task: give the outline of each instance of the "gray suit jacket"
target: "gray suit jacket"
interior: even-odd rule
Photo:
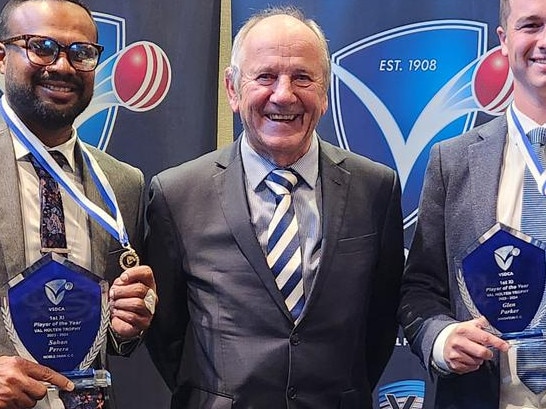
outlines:
[[[11,137],[4,121],[0,120],[0,162],[2,169],[0,176],[0,283],[4,284],[27,267],[25,263],[25,250],[17,167]],[[88,146],[113,188],[131,243],[137,252],[142,253],[144,229],[143,211],[145,186],[142,172],[124,163],[118,161],[100,150]],[[89,223],[91,239],[92,271],[111,282],[122,272],[117,260],[122,249],[118,242],[90,217]],[[81,167],[84,188],[86,196],[97,205],[109,212],[98,191],[82,158],[78,144],[76,144],[75,156],[77,165]],[[2,323],[0,327],[0,355],[13,355],[15,352]]]
[[[430,369],[430,360],[434,341],[441,330],[451,323],[472,319],[461,298],[456,280],[454,259],[459,256],[479,237],[496,223],[496,207],[504,145],[508,134],[505,116],[495,119],[460,136],[437,144],[432,148],[420,203],[418,220],[403,279],[399,318],[413,351],[419,356],[425,366]],[[498,409],[499,377],[498,360],[483,364],[479,371],[461,376],[440,377],[437,383],[436,408],[448,409]]]
[[[238,143],[161,173],[152,180],[148,213],[149,233],[147,240],[148,261],[156,274],[160,302],[146,340],[153,360],[174,394],[171,408],[362,408],[372,408],[371,393],[391,354],[397,328],[394,318],[398,299],[399,280],[403,263],[403,235],[401,218],[399,182],[394,170],[320,141],[320,169],[323,199],[322,207],[323,239],[320,267],[301,319],[295,327],[275,282],[250,221]]]

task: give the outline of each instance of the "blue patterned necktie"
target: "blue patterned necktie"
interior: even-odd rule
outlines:
[[[528,343],[524,343],[518,346],[517,353],[517,374],[521,381],[535,394],[539,394],[546,390],[546,340]],[[538,191],[536,182],[528,168],[525,169],[522,208],[521,230],[528,235],[534,238],[542,241],[546,240],[546,197]],[[539,127],[530,131],[527,135],[536,154],[543,166],[545,165],[544,146],[546,142],[546,128]],[[540,325],[544,326],[545,322]]]
[[[274,194],[276,201],[276,208],[268,229],[267,261],[274,275],[277,285],[284,297],[287,307],[295,321],[298,318],[303,308],[305,301],[304,297],[302,271],[302,255],[298,233],[298,226],[291,195],[292,190],[297,183],[298,178],[292,171],[283,169],[275,169],[265,178],[265,183]]]
[[[39,178],[39,185],[40,209],[41,213],[40,222],[41,252],[43,254],[53,251],[57,253],[68,253],[66,238],[63,205],[59,185],[51,175],[43,168],[32,154],[29,155],[30,160]],[[51,155],[62,168],[67,162],[63,154],[57,151],[50,151]]]
[[[542,241],[546,241],[546,197],[538,191],[536,182],[527,166],[525,171],[523,193],[522,214],[521,227],[522,231],[528,235],[534,238]],[[527,135],[536,154],[543,166],[545,166],[545,159],[543,147],[546,141],[546,128],[539,127],[530,131]]]

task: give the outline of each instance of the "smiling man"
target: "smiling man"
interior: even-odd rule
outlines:
[[[174,394],[172,408],[371,408],[372,392],[393,350],[397,328],[395,317],[403,258],[403,240],[399,181],[394,170],[328,144],[319,138],[314,128],[326,110],[330,66],[326,41],[320,28],[294,9],[270,9],[251,17],[234,39],[231,64],[226,70],[225,83],[231,108],[242,118],[244,132],[232,145],[161,173],[152,180],[148,216],[147,256],[158,280],[160,302],[146,342],[157,367]]]
[[[507,57],[513,77],[513,101],[506,113],[460,136],[439,143],[432,147],[425,178],[417,223],[404,274],[399,318],[412,349],[435,377],[434,407],[438,409],[526,409],[546,407],[546,337],[530,337],[524,342],[516,336],[513,340],[505,333],[546,328],[543,307],[536,311],[532,297],[523,297],[515,290],[508,300],[503,300],[503,293],[481,297],[482,284],[493,282],[487,268],[480,269],[479,273],[465,275],[463,280],[476,289],[471,296],[462,284],[458,260],[462,260],[478,240],[489,245],[490,228],[498,223],[525,234],[536,241],[546,242],[546,199],[544,195],[544,157],[546,126],[546,0],[500,0],[500,24],[497,30],[503,56]],[[513,275],[519,290],[525,283],[542,298],[544,293],[544,266],[526,261],[523,268],[515,261],[504,265]],[[518,242],[512,255],[520,260],[529,256]],[[473,259],[485,266],[487,257],[495,257],[492,252]],[[505,241],[506,247],[495,247],[496,252],[513,244]],[[504,263],[498,260],[499,269]]]
[[[144,178],[141,171],[81,142],[73,125],[74,120],[89,105],[93,92],[95,71],[102,51],[96,25],[89,9],[77,0],[8,0],[0,15],[0,71],[4,76],[5,92],[0,101],[0,278],[3,302],[9,299],[9,312],[3,307],[3,321],[0,325],[0,408],[33,408],[47,409],[63,407],[60,399],[67,401],[86,395],[93,397],[98,408],[111,408],[113,403],[104,384],[85,388],[67,373],[76,368],[106,369],[106,350],[126,355],[139,343],[141,335],[151,321],[155,304],[153,274],[148,266],[120,265],[120,255],[127,253],[130,242],[133,247],[131,256],[142,250],[144,237]],[[77,297],[97,291],[98,283],[82,292],[79,285],[90,273],[111,283],[109,310],[108,299]],[[35,326],[55,327],[52,333],[42,335],[8,316],[28,317]],[[63,287],[57,271],[47,271],[47,261],[60,259],[68,271]],[[83,350],[83,357],[92,349],[99,355],[91,362],[74,363],[69,359]],[[24,285],[24,296],[19,299],[10,292],[5,299],[8,280],[10,286]],[[116,213],[120,236],[109,234],[108,214],[113,221],[112,213]],[[93,207],[104,210],[106,217],[96,219]],[[42,285],[36,284],[44,274],[54,279]],[[93,330],[94,318],[101,318],[101,330]],[[32,336],[18,338],[15,332]],[[81,325],[69,324],[81,319]]]

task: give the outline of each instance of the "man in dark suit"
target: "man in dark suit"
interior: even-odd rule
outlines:
[[[148,215],[147,258],[156,275],[160,303],[147,337],[147,345],[155,364],[173,393],[172,408],[371,408],[373,390],[391,354],[397,331],[395,316],[403,257],[403,238],[398,177],[393,170],[321,141],[314,128],[326,110],[330,67],[326,41],[319,27],[293,8],[267,10],[252,17],[239,32],[234,41],[231,65],[226,71],[225,82],[231,108],[241,116],[244,132],[234,144],[153,177]],[[293,184],[292,192],[274,200],[280,184],[289,191]]]
[[[461,136],[442,142],[432,148],[420,204],[418,222],[406,266],[402,288],[399,318],[413,350],[432,373],[438,375],[435,408],[464,409],[473,408],[488,409],[537,408],[546,405],[546,394],[533,392],[520,378],[517,372],[517,348],[510,348],[508,343],[495,335],[484,317],[471,315],[469,304],[459,289],[455,258],[460,258],[475,241],[498,222],[531,235],[530,229],[538,220],[546,218],[546,205],[534,217],[534,222],[526,227],[523,222],[524,174],[529,165],[525,139],[530,130],[543,127],[546,121],[546,46],[544,33],[546,29],[546,2],[539,0],[500,0],[501,23],[497,30],[503,55],[507,56],[514,79],[514,101],[505,114]],[[543,347],[535,351],[537,373],[546,373],[546,367],[540,365]],[[516,303],[526,308],[521,298]],[[538,184],[532,179],[535,192]]]
[[[8,283],[48,252],[60,253],[73,263],[110,282],[110,317],[108,336],[111,341],[108,346],[111,352],[126,354],[139,343],[140,336],[150,323],[155,305],[155,283],[150,267],[131,264],[135,259],[124,259],[126,271],[120,267],[120,254],[135,256],[143,247],[143,217],[144,179],[140,171],[80,142],[73,126],[74,119],[85,109],[91,100],[94,83],[94,72],[102,49],[97,43],[97,27],[88,9],[76,0],[9,0],[0,14],[0,70],[5,80],[5,93],[0,101],[0,161],[2,168],[0,179],[0,282]],[[47,384],[69,391],[75,385],[62,375],[50,368],[38,357],[41,364],[16,354],[12,337],[2,324],[0,328],[0,408],[43,408],[58,407],[59,402]],[[33,161],[57,167],[55,179],[59,183],[62,206],[55,206],[57,219],[44,219],[39,200],[45,201],[44,194],[40,193],[39,169],[47,169],[44,164],[34,166]],[[122,217],[111,216],[120,235],[115,237],[105,230],[113,201],[117,201],[117,210]],[[78,345],[54,336],[52,345],[62,345],[57,349],[70,355]],[[92,217],[73,198],[78,197],[80,202],[90,201],[88,208],[96,207],[95,213],[105,212],[103,219]],[[102,351],[96,358],[94,368],[104,368],[106,364]],[[53,248],[44,249],[44,235],[50,239],[57,234]],[[52,150],[64,156],[64,163],[57,165],[53,158]],[[64,321],[75,316],[54,316],[61,324],[74,325]],[[113,193],[105,196],[101,190],[111,188]],[[63,294],[55,294],[54,302],[59,303]],[[64,304],[58,304],[57,310],[62,310]],[[127,237],[123,237],[123,221]],[[51,307],[44,303],[42,310]],[[57,240],[61,236],[65,243]]]

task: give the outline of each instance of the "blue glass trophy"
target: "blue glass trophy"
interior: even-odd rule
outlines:
[[[110,385],[110,373],[103,369],[93,369],[92,365],[98,355],[105,352],[110,317],[108,302],[108,283],[104,280],[81,267],[54,253],[48,253],[20,274],[10,280],[3,296],[1,309],[4,325],[16,351],[22,357],[49,367],[63,374],[72,380],[76,386],[76,390],[61,397],[66,409],[80,407],[75,404],[84,397],[98,394],[105,396],[104,389]]]
[[[491,326],[487,329],[492,333],[510,342],[517,357],[516,373],[518,377],[534,395],[541,395],[546,392],[546,361],[538,358],[542,351],[546,349],[546,327],[544,322],[546,311],[546,244],[507,226],[497,223],[474,243],[470,246],[462,257],[455,259],[459,291],[466,307],[473,317],[485,316]]]
[[[473,317],[485,316],[491,325],[491,332],[505,339],[527,338],[543,334],[539,325],[546,312],[545,298],[546,280],[546,244],[538,241],[518,231],[497,223],[473,244],[460,259],[456,259],[458,285],[465,305]]]

